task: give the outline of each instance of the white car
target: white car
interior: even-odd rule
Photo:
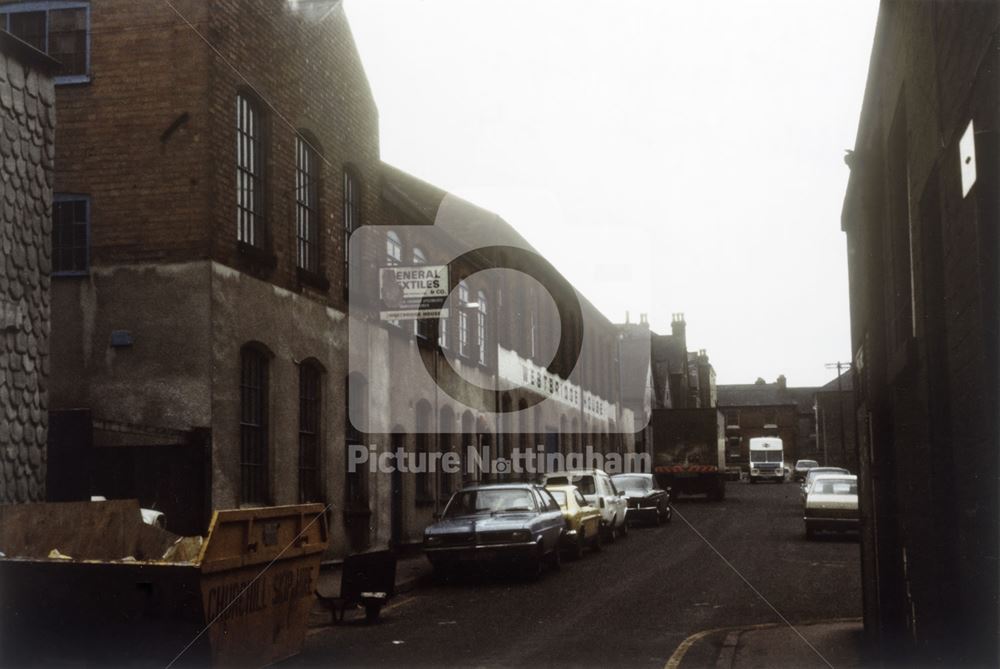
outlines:
[[[607,473],[598,469],[559,471],[545,474],[543,485],[576,485],[589,504],[601,512],[601,529],[607,541],[614,541],[616,536],[628,536],[628,527],[626,516],[628,505],[627,497],[619,492]]]
[[[842,475],[851,475],[847,469],[839,467],[816,467],[811,469],[807,472],[800,488],[801,499],[804,505],[812,484],[817,477],[823,475],[835,474]]]
[[[831,531],[835,532],[856,531],[859,526],[859,514],[857,476],[848,474],[820,474],[813,478],[806,499],[803,516],[807,538],[813,539],[819,531]]]

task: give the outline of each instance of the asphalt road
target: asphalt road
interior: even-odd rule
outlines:
[[[775,609],[792,623],[861,616],[859,546],[855,539],[834,538],[808,542],[805,538],[797,483],[757,485],[731,482],[724,502],[709,502],[696,498],[677,499],[672,523],[656,528],[634,528],[629,536],[577,562],[564,562],[561,572],[550,571],[534,583],[507,577],[471,577],[453,583],[431,584],[395,601],[376,626],[350,625],[329,628],[309,637],[301,655],[282,666],[583,666],[662,667],[685,638],[702,630],[782,621]]]

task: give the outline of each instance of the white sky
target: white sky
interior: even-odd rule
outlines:
[[[588,1],[574,0],[347,0],[345,6],[380,113],[382,159],[505,217],[612,321],[647,311],[654,331],[669,333],[672,312],[686,314],[689,350],[707,349],[721,383],[750,383],[759,375],[772,382],[782,372],[793,386],[819,385],[836,376],[823,363],[851,359],[845,240],[838,223],[849,170],[842,160],[844,149],[853,148],[877,12],[877,0]]]

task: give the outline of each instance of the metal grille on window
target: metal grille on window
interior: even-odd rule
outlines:
[[[241,353],[241,374],[240,387],[241,409],[240,427],[241,459],[240,465],[241,481],[240,503],[269,503],[267,486],[268,468],[268,431],[267,390],[268,379],[267,358],[263,352],[246,346]]]
[[[52,206],[53,218],[52,235],[53,273],[82,273],[88,270],[89,258],[88,223],[89,213],[88,201],[84,198],[78,199],[56,199]]]
[[[321,396],[320,390],[321,372],[314,364],[302,364],[299,371],[299,501],[303,503],[320,501],[320,456]]]
[[[317,153],[300,137],[296,137],[296,223],[297,245],[297,267],[313,273],[318,272],[318,202],[319,164]]]
[[[237,240],[256,247],[263,245],[262,232],[263,219],[262,202],[262,137],[261,114],[257,105],[244,95],[237,95],[237,159],[236,163],[237,195]]]

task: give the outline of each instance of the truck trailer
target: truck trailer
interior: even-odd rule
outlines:
[[[709,499],[722,500],[725,496],[725,478],[726,474],[724,424],[723,414],[714,408],[706,409],[657,409],[652,412],[653,438],[653,471],[661,487],[670,487],[674,494],[705,494]]]

